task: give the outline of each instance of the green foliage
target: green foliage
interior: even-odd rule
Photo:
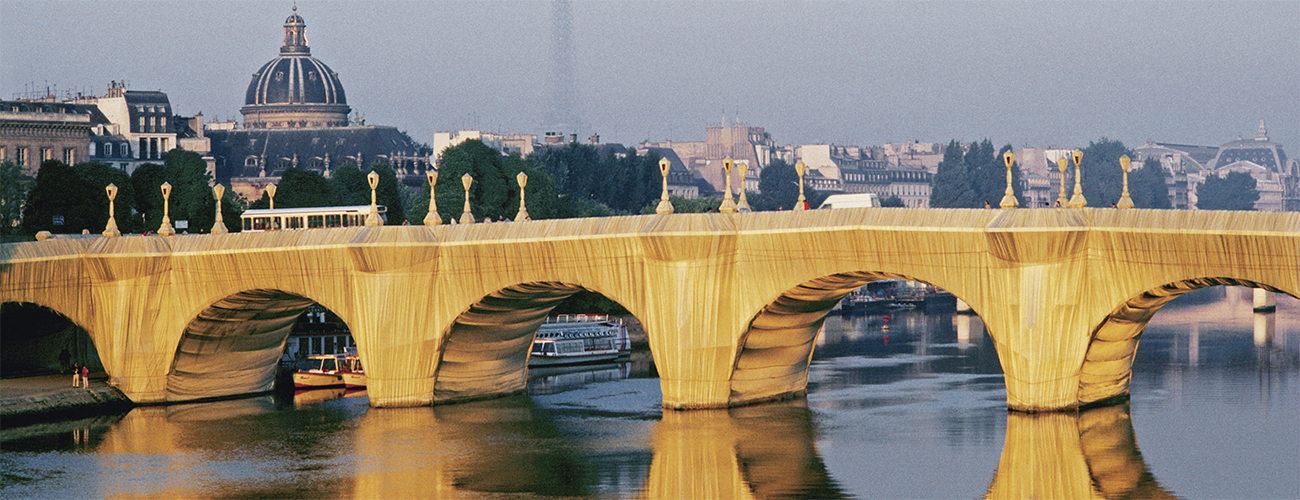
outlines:
[[[674,213],[696,213],[717,212],[722,202],[722,198],[718,197],[697,198],[689,199],[676,195],[670,195],[670,202],[674,208]]]
[[[27,203],[23,213],[23,233],[34,234],[40,231],[49,231],[53,233],[72,234],[80,233],[84,230],[103,230],[103,224],[107,219],[106,208],[96,215],[97,204],[92,196],[87,196],[96,188],[88,182],[80,177],[73,168],[57,160],[46,160],[38,169],[34,185],[27,195]],[[62,216],[63,224],[55,226],[54,221],[55,216]]]
[[[1104,137],[1096,142],[1090,142],[1089,146],[1082,150],[1083,155],[1081,163],[1082,191],[1090,207],[1109,207],[1118,202],[1122,194],[1123,186],[1123,172],[1120,162],[1120,157],[1126,155],[1133,158],[1135,154],[1121,143]]]
[[[212,178],[207,169],[207,164],[199,154],[181,149],[174,149],[168,152],[164,163],[166,179],[172,186],[172,192],[170,198],[170,218],[173,222],[187,220],[190,228],[177,231],[195,233],[202,229],[206,231],[211,227],[215,219],[215,210],[212,190]]]
[[[799,191],[799,177],[795,167],[779,159],[775,159],[760,173],[759,192],[757,196],[747,197],[752,208],[756,211],[792,210],[798,201]],[[805,186],[804,194],[810,208],[816,208],[829,195]],[[716,210],[718,204],[712,206]]]
[[[551,311],[550,315],[565,314],[600,314],[621,315],[628,314],[628,310],[616,302],[596,292],[586,290],[582,290],[569,297],[558,305]]]
[[[932,185],[930,206],[936,208],[976,208],[982,204],[973,186],[971,174],[964,159],[961,145],[953,139],[945,149],[944,158],[938,166]]]
[[[133,223],[139,222],[138,228],[142,231],[156,231],[161,222],[163,211],[163,198],[160,191],[160,187],[166,180],[166,170],[162,165],[147,163],[137,167],[131,174],[131,183],[133,187],[135,209],[138,215],[134,218]],[[118,199],[122,199],[121,194]],[[123,222],[119,220],[119,225]]]
[[[896,207],[900,208],[905,207],[905,203],[901,198],[895,195],[885,198],[880,201],[880,207]]]
[[[635,149],[629,149],[621,159],[612,149],[602,158],[596,146],[571,143],[562,147],[543,148],[528,158],[538,169],[547,172],[553,180],[556,193],[564,196],[573,207],[561,208],[559,212],[579,215],[603,213],[620,214],[641,212],[646,206],[656,204],[661,191],[662,178],[658,168],[659,155],[651,154],[643,157],[637,154]],[[609,210],[601,209],[588,202],[604,205]]]
[[[453,218],[459,219],[463,212],[465,193],[461,177],[467,173],[473,178],[469,192],[470,210],[477,222],[489,217],[496,220],[502,217],[512,218],[516,215],[518,207],[517,186],[513,178],[508,178],[502,168],[503,160],[501,153],[476,140],[469,140],[444,150],[441,157],[436,192],[438,209],[444,221],[448,222]],[[515,200],[512,207],[509,203],[511,199]]]
[[[35,180],[24,173],[22,167],[10,161],[0,162],[0,235],[11,235],[19,233],[23,210],[27,200],[28,191]]]
[[[1171,208],[1166,181],[1168,176],[1157,158],[1149,157],[1141,167],[1130,171],[1129,176],[1129,185],[1130,197],[1136,208],[1167,209]]]
[[[89,230],[93,233],[101,233],[107,225],[109,202],[105,188],[110,184],[117,186],[118,191],[113,204],[115,222],[122,233],[140,233],[141,222],[132,214],[134,195],[134,189],[130,176],[121,170],[98,163],[82,162],[72,168],[93,190],[94,196],[89,197],[95,208],[92,214],[93,225]]]
[[[1254,205],[1260,195],[1257,189],[1256,181],[1250,174],[1243,172],[1231,172],[1223,177],[1211,175],[1197,189],[1197,208],[1203,210],[1255,210]]]
[[[362,173],[354,163],[346,163],[333,172],[331,179],[337,191],[336,197],[340,206],[368,205],[370,192],[366,177],[366,173]]]
[[[297,168],[288,168],[283,171],[280,181],[277,186],[275,204],[277,208],[295,208],[333,206],[341,206],[336,185],[316,172]],[[365,205],[369,204],[369,189],[367,184]]]

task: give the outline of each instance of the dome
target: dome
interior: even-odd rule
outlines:
[[[245,105],[240,112],[245,116],[245,128],[291,128],[341,126],[347,126],[347,116],[350,112],[343,87],[336,73],[322,62],[311,56],[305,35],[305,23],[294,6],[294,12],[284,21],[285,37],[279,56],[266,63],[254,73],[246,92]]]

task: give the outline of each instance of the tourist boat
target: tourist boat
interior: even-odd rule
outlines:
[[[341,355],[313,355],[308,357],[309,362],[314,363],[314,367],[304,370],[298,370],[292,374],[295,389],[306,389],[344,386],[341,367]]]
[[[347,389],[363,388],[366,387],[366,376],[358,355],[353,354],[349,354],[340,357],[341,373],[342,381]]]
[[[533,343],[528,363],[530,367],[602,362],[613,361],[630,354],[631,346],[626,327],[618,319],[611,319],[606,315],[564,315],[549,318],[540,326]]]

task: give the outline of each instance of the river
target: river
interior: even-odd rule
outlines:
[[[528,498],[561,497],[616,498],[948,498],[1001,497],[1074,498],[1300,498],[1300,301],[1280,296],[1276,313],[1252,313],[1249,290],[1212,288],[1177,299],[1157,314],[1140,340],[1130,403],[1071,414],[1029,415],[1005,411],[1005,390],[995,350],[978,317],[901,311],[889,316],[830,317],[814,355],[807,398],[727,410],[661,411],[659,382],[645,352],[628,362],[567,373],[535,373],[526,395],[438,407],[371,409],[362,393],[327,391],[296,399],[269,396],[212,403],[136,408],[129,414],[0,431],[0,495],[6,498],[199,497],[232,498]]]

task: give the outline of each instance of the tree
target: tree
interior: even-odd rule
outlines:
[[[989,138],[977,143],[971,143],[962,161],[966,166],[972,190],[976,197],[976,207],[988,206],[997,208],[1005,193],[1005,165],[1000,158],[995,158],[994,148]]]
[[[1167,175],[1159,160],[1153,157],[1148,157],[1141,167],[1130,171],[1129,176],[1129,185],[1130,197],[1136,208],[1167,209],[1171,208],[1166,181]]]
[[[23,211],[27,201],[28,191],[31,187],[34,179],[24,173],[21,167],[10,161],[0,162],[0,235],[11,235],[19,232]]]
[[[194,232],[205,231],[211,227],[215,219],[213,194],[211,188],[213,180],[206,163],[199,154],[177,148],[168,152],[164,162],[166,181],[172,185],[170,200],[170,219],[174,222],[184,220],[189,223],[189,229],[178,229],[179,232]]]
[[[333,206],[340,206],[337,188],[332,182],[316,172],[294,167],[283,170],[276,192],[275,203],[277,208],[323,207]],[[367,184],[365,205],[369,205],[369,188]]]
[[[94,190],[88,201],[94,205],[93,221],[90,229],[91,233],[99,233],[107,226],[109,202],[105,188],[110,184],[114,185],[119,189],[113,204],[115,222],[122,233],[140,232],[141,222],[132,216],[134,196],[134,187],[128,174],[121,170],[98,163],[84,162],[73,166],[74,172]]]
[[[945,149],[944,158],[938,166],[932,188],[930,206],[936,208],[975,208],[981,204],[975,191],[972,187],[971,176],[963,157],[962,146],[953,139]]]
[[[495,220],[502,217],[513,218],[518,210],[517,184],[513,178],[508,178],[502,168],[502,154],[477,140],[469,140],[444,150],[440,161],[438,181],[436,191],[438,209],[444,222],[454,218],[459,219],[463,211],[465,196],[461,178],[468,173],[473,179],[469,194],[472,214],[477,221],[489,217]],[[509,201],[513,198],[515,206],[509,206]]]
[[[1080,168],[1082,179],[1082,192],[1090,207],[1109,207],[1118,202],[1122,194],[1123,184],[1123,172],[1119,158],[1126,155],[1131,158],[1136,155],[1119,141],[1113,141],[1104,137],[1096,142],[1090,142],[1089,146],[1082,150],[1083,156]]]
[[[94,196],[87,196],[95,191],[95,187],[79,176],[73,168],[57,160],[45,160],[38,169],[34,185],[27,195],[27,203],[23,212],[23,231],[28,234],[34,234],[40,231],[49,231],[53,233],[73,234],[88,230],[94,232],[103,231],[103,223],[107,220],[106,207],[100,210]],[[99,192],[103,198],[102,187]]]
[[[1255,210],[1254,204],[1260,197],[1255,180],[1249,173],[1241,172],[1230,172],[1225,176],[1221,177],[1212,175],[1206,178],[1204,183],[1200,184],[1197,189],[1197,208],[1203,210]]]
[[[880,201],[880,207],[896,207],[901,208],[906,206],[904,202],[901,198],[896,195],[892,195],[892,196],[885,198]]]
[[[369,189],[365,174],[354,164],[349,162],[344,164],[334,171],[331,179],[337,190],[336,198],[341,206],[369,205]]]
[[[758,211],[792,210],[797,203],[799,192],[799,177],[795,167],[779,159],[775,159],[760,172],[759,195],[748,200],[753,208]],[[828,196],[805,185],[804,194],[810,207],[815,208]],[[715,211],[718,205],[714,205]]]
[[[135,209],[139,218],[137,227],[142,231],[156,231],[160,225],[163,212],[163,198],[160,191],[160,187],[166,180],[165,168],[161,165],[151,163],[147,163],[137,167],[131,174],[131,183],[133,187]]]

